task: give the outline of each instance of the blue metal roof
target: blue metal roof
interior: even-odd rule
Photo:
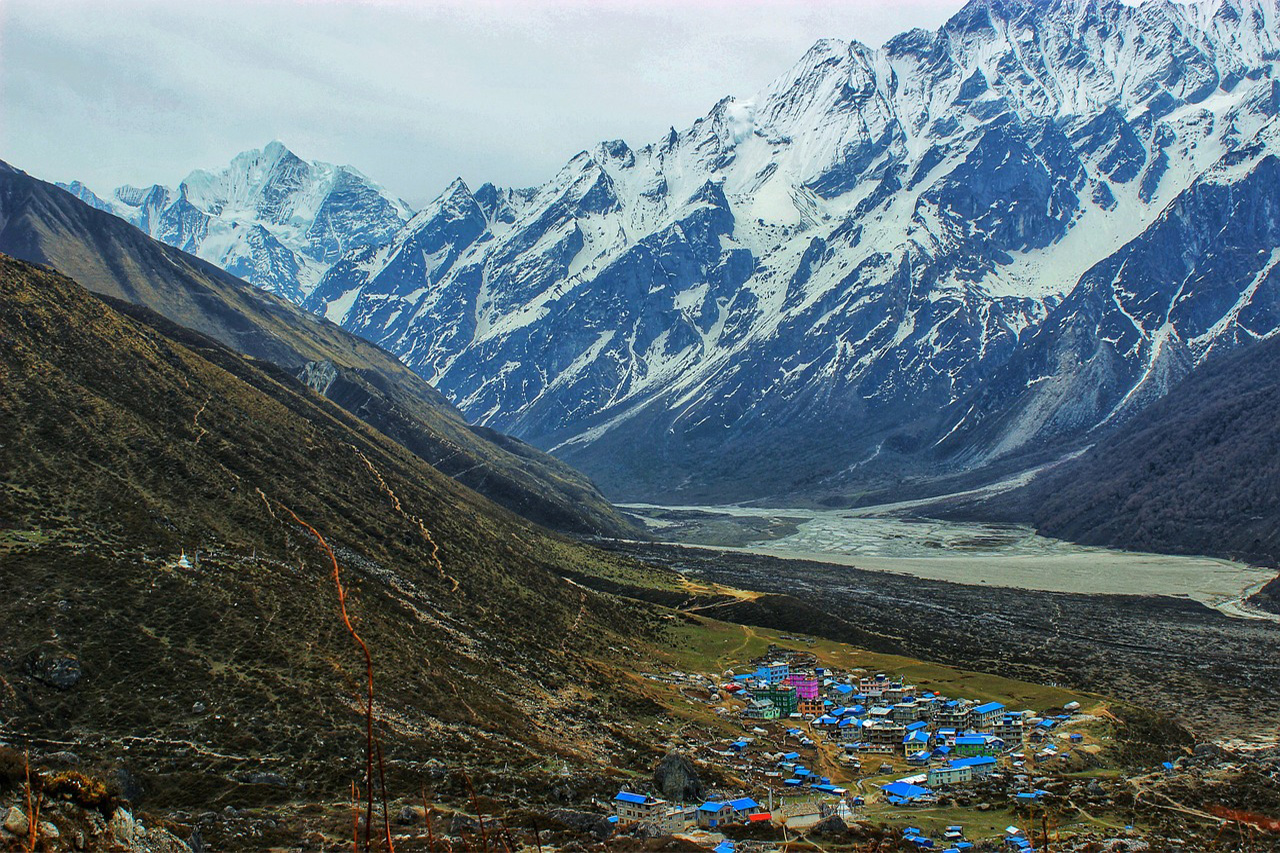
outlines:
[[[899,781],[886,784],[881,788],[884,792],[892,797],[898,797],[904,800],[908,800],[917,798],[931,794],[930,789]]]
[[[755,800],[748,797],[744,797],[730,801],[729,804],[734,811],[740,811],[755,808],[759,808],[759,804]]]
[[[714,813],[718,812],[724,808],[725,804],[720,802],[708,801],[701,805],[698,810],[703,812]]]
[[[980,705],[973,709],[974,713],[984,714],[1004,710],[1006,706],[1004,704],[997,702],[989,702],[984,704]]]
[[[992,765],[997,763],[995,758],[991,757],[971,757],[967,758],[954,759],[949,763],[951,767],[959,768]]]
[[[647,796],[624,791],[620,791],[615,798],[615,801],[625,802],[635,804],[644,804],[650,800]]]

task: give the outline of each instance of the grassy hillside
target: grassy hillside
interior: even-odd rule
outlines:
[[[303,376],[319,391],[449,475],[532,520],[560,530],[584,534],[634,535],[635,531],[580,472],[519,441],[474,430],[438,392],[385,351],[313,315],[257,289],[203,261],[155,241],[121,219],[88,206],[65,191],[0,163],[0,251],[24,260],[52,266],[90,290],[148,308],[181,325],[207,335],[241,353],[271,363],[296,376]]]
[[[0,257],[0,579],[6,617],[0,621],[0,737],[112,758],[148,775],[155,802],[215,803],[232,791],[265,798],[341,790],[362,761],[362,658],[339,620],[335,585],[325,555],[291,512],[323,533],[342,563],[356,625],[371,647],[376,669],[378,705],[395,785],[413,791],[427,760],[520,767],[557,757],[604,768],[632,753],[643,734],[629,727],[656,708],[622,676],[664,630],[659,610],[588,591],[560,576],[614,560],[547,533],[470,491],[279,369],[152,316],[149,324],[123,314],[59,275]],[[283,776],[283,788],[251,782],[263,772]]]

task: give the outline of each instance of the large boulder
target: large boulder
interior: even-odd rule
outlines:
[[[816,823],[810,830],[810,834],[820,837],[836,837],[847,833],[848,827],[844,820],[838,815],[832,814]]]
[[[697,769],[689,758],[678,752],[673,751],[667,754],[656,767],[653,778],[654,786],[659,793],[668,800],[684,802],[700,802],[704,799],[705,788],[697,773]]]
[[[569,809],[556,809],[549,812],[547,816],[573,830],[591,835],[598,840],[602,841],[610,837],[614,830],[614,825],[603,815]]]

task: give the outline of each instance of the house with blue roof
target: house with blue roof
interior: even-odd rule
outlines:
[[[619,823],[632,823],[652,820],[660,816],[665,810],[669,804],[664,800],[646,795],[623,790],[618,792],[614,799],[615,812]]]
[[[965,783],[990,776],[997,766],[997,760],[991,757],[979,756],[952,760],[944,766],[930,768],[927,775],[927,785],[942,787]]]
[[[835,796],[843,796],[847,793],[847,789],[826,782],[810,786],[810,790]]]
[[[931,733],[922,728],[908,731],[903,736],[902,740],[903,756],[911,755],[920,751],[929,752],[932,739]]]
[[[997,759],[989,756],[975,756],[966,758],[955,759],[949,764],[967,767],[971,769],[974,779],[986,778],[996,771],[998,764]]]
[[[712,850],[712,853],[735,853],[735,845],[733,841],[725,840],[716,845]]]
[[[731,810],[732,818],[736,821],[745,822],[749,819],[751,815],[763,812],[764,810],[755,800],[749,797],[743,797],[727,802]]]
[[[899,781],[880,786],[882,791],[890,803],[896,805],[908,805],[918,803],[932,798],[932,791],[927,788]]]
[[[755,677],[759,680],[771,685],[779,684],[785,680],[790,673],[790,667],[788,663],[784,661],[776,661],[758,666]]]
[[[731,822],[732,816],[732,810],[727,802],[708,801],[698,807],[696,817],[697,825],[702,828],[713,829],[727,822]]]
[[[990,729],[1003,718],[1007,707],[1003,704],[998,702],[989,702],[977,706],[971,709],[969,725],[978,729]]]
[[[1000,739],[990,735],[965,735],[956,737],[953,750],[955,754],[962,756],[994,755],[1003,750],[1004,742]]]

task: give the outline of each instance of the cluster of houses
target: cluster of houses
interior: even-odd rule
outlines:
[[[697,805],[674,804],[661,798],[625,791],[617,793],[614,802],[616,822],[620,824],[642,823],[668,834],[683,832],[694,827],[711,830],[730,825],[772,820],[772,814],[749,796],[723,801],[710,801]]]
[[[949,845],[942,853],[964,853],[973,849],[975,845],[965,839],[963,827],[959,825],[949,825],[942,834],[942,842]],[[903,841],[922,850],[938,849],[935,841],[917,828],[908,826],[903,829]]]
[[[939,790],[981,781],[998,773],[1001,759],[1016,769],[1023,764],[1025,744],[1047,741],[1038,757],[1054,757],[1058,748],[1052,743],[1053,731],[1080,708],[1071,702],[1055,716],[1012,710],[999,702],[951,698],[884,674],[844,673],[820,666],[811,654],[772,651],[770,656],[756,661],[748,674],[725,672],[721,678],[670,672],[671,684],[702,688],[719,715],[732,714],[735,703],[724,704],[723,695],[737,698],[746,733],[725,745],[700,744],[698,748],[769,788],[768,808],[749,796],[732,796],[696,804],[674,803],[655,796],[623,790],[614,798],[614,821],[620,825],[645,824],[667,835],[699,830],[714,832],[728,826],[794,818],[807,812],[861,815],[864,799],[808,766],[799,750],[818,749],[815,763],[820,767],[836,759],[845,766],[860,769],[866,757],[878,757],[882,775],[906,763],[914,774],[880,785],[881,801],[896,807],[937,803]],[[903,839],[920,848],[963,853],[972,847],[954,826],[947,837],[932,840],[917,832]],[[765,727],[768,721],[786,721],[785,727]],[[1025,841],[1025,836],[1010,836],[1007,845]],[[1043,792],[1033,791],[1018,798],[1039,797]],[[1073,748],[1082,738],[1070,735]],[[753,748],[771,742],[773,748]]]
[[[796,717],[811,719],[813,728],[842,741],[851,751],[901,756],[911,762],[923,764],[931,758],[991,756],[1023,743],[1030,729],[1045,725],[1032,711],[1011,711],[999,702],[980,703],[966,699],[952,699],[881,674],[858,678],[843,676],[817,666],[810,672],[793,672],[788,661],[780,660],[760,664],[753,673],[735,676],[722,689],[747,699],[742,715],[747,720],[768,720]]]

